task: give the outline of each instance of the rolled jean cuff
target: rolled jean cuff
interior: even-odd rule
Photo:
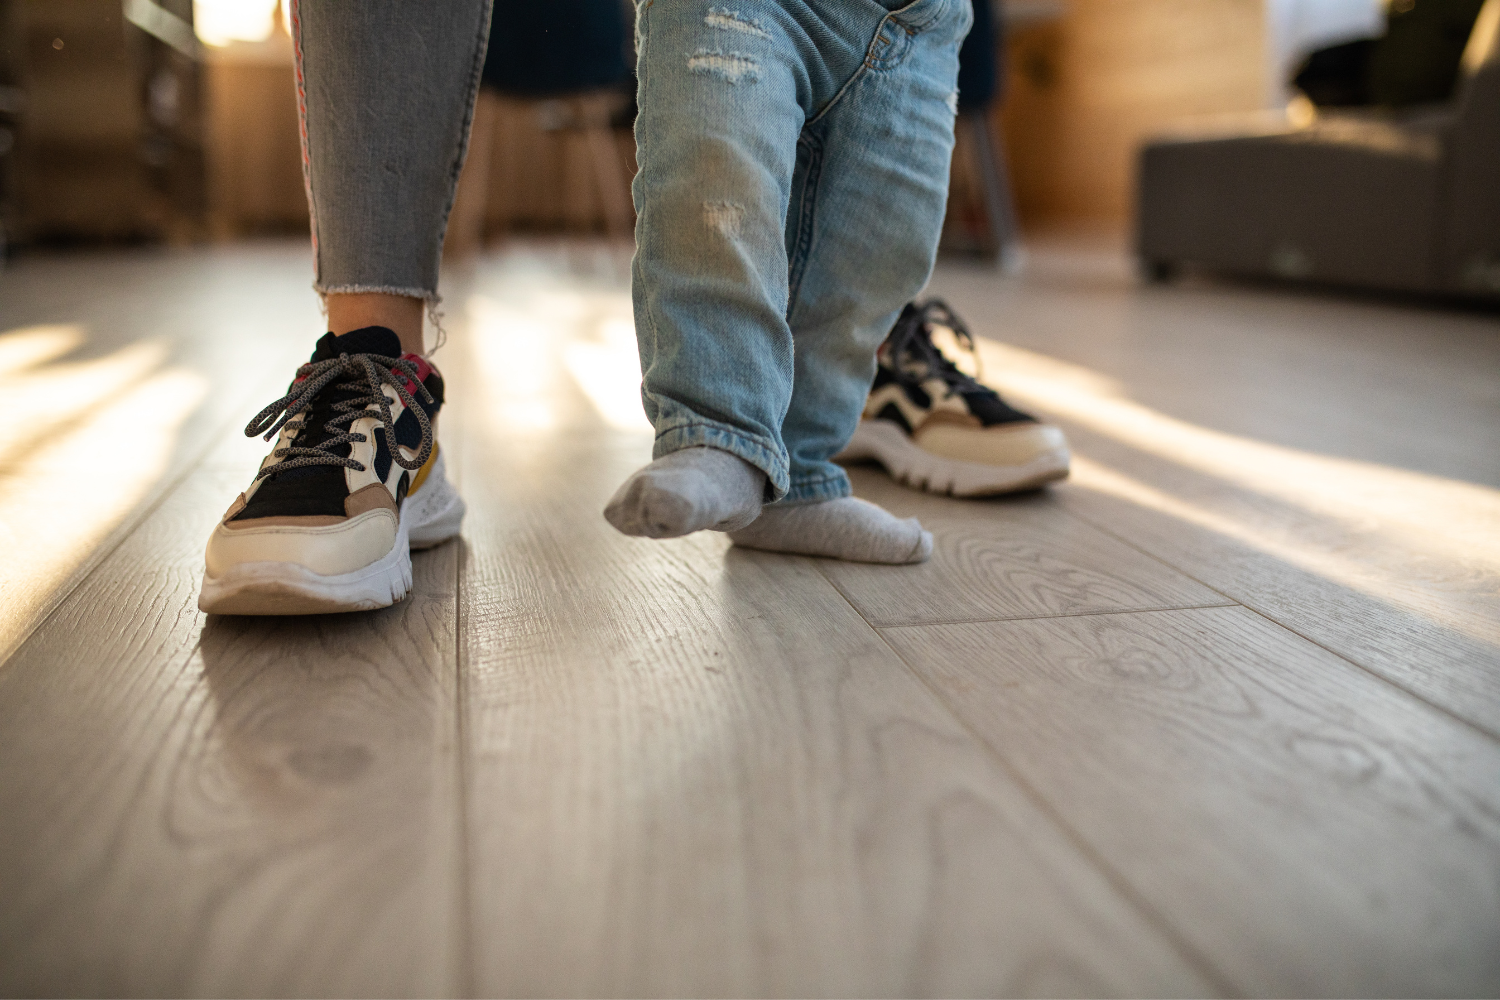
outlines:
[[[653,449],[653,459],[687,448],[704,446],[716,448],[733,454],[764,472],[768,479],[769,493],[768,502],[775,502],[787,494],[789,486],[788,462],[776,448],[774,442],[750,435],[732,426],[700,418],[678,424],[658,433]]]
[[[780,505],[787,506],[838,499],[852,495],[852,486],[848,476],[840,470],[837,475],[795,480],[791,483],[787,492],[779,501]]]

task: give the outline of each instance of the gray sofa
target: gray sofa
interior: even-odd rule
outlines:
[[[1487,0],[1470,37],[1454,99],[1445,105],[1413,111],[1329,112],[1304,129],[1284,125],[1163,137],[1149,142],[1140,154],[1137,248],[1148,275],[1164,280],[1184,266],[1250,276],[1263,275],[1333,284],[1500,299],[1500,0]]]

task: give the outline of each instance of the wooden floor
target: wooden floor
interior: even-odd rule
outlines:
[[[930,498],[859,468],[857,491],[933,529],[938,549],[924,567],[878,568],[733,550],[716,533],[660,543],[618,536],[599,514],[616,483],[649,457],[651,436],[640,415],[625,258],[599,245],[520,245],[450,284],[442,364],[451,387],[440,436],[470,510],[462,539],[416,558],[415,593],[381,613],[283,620],[208,618],[195,609],[204,540],[263,452],[239,428],[281,389],[320,327],[302,246],[31,257],[0,274],[0,596],[0,995],[1490,995],[1500,992],[1500,316],[1424,305],[1205,283],[1141,289],[1109,246],[1058,240],[1038,245],[1023,279],[947,264],[933,283],[981,333],[986,378],[1065,426],[1077,454],[1074,478],[1042,493],[984,502]]]

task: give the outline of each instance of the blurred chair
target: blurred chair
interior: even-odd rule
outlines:
[[[944,249],[997,259],[1007,271],[1019,270],[1023,256],[1015,207],[1003,142],[991,126],[991,110],[1003,99],[1004,69],[1000,58],[1005,46],[1004,17],[995,17],[995,6],[988,0],[975,0],[973,25],[961,48],[958,82],[958,114],[955,124],[956,138],[948,220],[945,229]]]
[[[1454,99],[1438,107],[1325,114],[1301,129],[1288,126],[1163,138],[1145,145],[1139,160],[1138,251],[1149,276],[1164,280],[1184,264],[1245,275],[1263,275],[1402,291],[1435,292],[1500,298],[1500,0],[1486,0],[1465,49]]]
[[[625,60],[628,27],[621,0],[549,0],[544,4],[521,0],[496,0],[481,92],[476,105],[467,164],[461,178],[450,222],[446,253],[457,260],[471,255],[480,247],[487,210],[490,169],[503,100],[526,102],[543,132],[571,132],[582,138],[581,149],[589,169],[573,174],[588,181],[592,192],[573,190],[568,195],[576,200],[590,194],[600,203],[607,233],[613,237],[629,237],[634,224],[629,189],[631,173],[615,142],[611,121],[621,103],[620,88],[630,72]]]

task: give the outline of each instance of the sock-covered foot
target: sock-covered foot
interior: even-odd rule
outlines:
[[[732,542],[742,547],[871,563],[907,564],[924,562],[932,553],[933,539],[915,518],[899,519],[878,506],[853,496],[821,502],[764,508],[760,517],[747,527],[728,532]]]
[[[754,521],[760,512],[766,484],[764,472],[727,451],[709,447],[691,447],[660,457],[625,481],[604,510],[605,518],[623,534],[655,538],[672,538],[705,529],[728,531],[742,528]]]

